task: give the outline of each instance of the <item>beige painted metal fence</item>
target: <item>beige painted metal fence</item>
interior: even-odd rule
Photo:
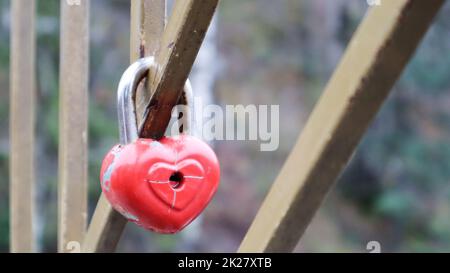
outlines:
[[[371,8],[349,44],[348,48],[280,173],[269,192],[240,247],[238,252],[275,252],[292,251],[336,179],[347,163],[359,141],[418,45],[445,0],[392,0]],[[58,204],[58,250],[62,252],[73,251],[73,242],[81,242],[80,250],[84,252],[114,252],[127,221],[112,208],[102,195],[99,200],[91,222],[87,226],[88,84],[89,42],[89,0],[71,1],[61,0],[60,124]],[[170,118],[170,108],[156,109],[144,114],[151,96],[170,105],[176,105],[218,4],[218,0],[178,0],[166,26],[166,0],[131,0],[130,61],[149,55],[155,56],[159,69],[150,71],[146,87],[139,90],[137,98],[137,114],[142,137],[157,137],[162,135]],[[35,0],[12,0],[11,48],[10,167],[11,252],[34,252],[33,215],[34,162],[35,92]],[[27,81],[20,80],[26,74]]]

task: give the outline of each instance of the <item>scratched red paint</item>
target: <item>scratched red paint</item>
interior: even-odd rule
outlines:
[[[182,135],[175,137],[166,137],[158,141],[150,139],[139,139],[135,142],[124,146],[115,146],[106,156],[102,165],[100,177],[102,189],[112,206],[129,220],[147,229],[162,233],[175,233],[183,229],[201,213],[208,204],[215,193],[219,184],[220,170],[217,158],[213,150],[204,142],[192,136]]]

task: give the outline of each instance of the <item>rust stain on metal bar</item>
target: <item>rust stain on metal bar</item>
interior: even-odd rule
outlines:
[[[140,126],[140,136],[146,138],[153,138],[158,139],[162,137],[170,120],[172,108],[179,102],[182,93],[182,89],[187,79],[213,16],[216,8],[218,4],[218,0],[186,0],[176,2],[171,19],[169,22],[162,38],[160,47],[156,54],[156,61],[158,65],[156,69],[149,72],[149,87],[153,95],[147,107],[143,123],[138,123]]]
[[[167,124],[163,126],[166,117],[170,119],[171,109],[179,101],[182,90],[204,37],[217,5],[218,0],[195,0],[177,1],[167,27],[161,39],[158,22],[150,23],[147,19],[164,21],[165,11],[165,1],[160,0],[160,3],[164,3],[164,13],[159,9],[153,9],[157,3],[149,0],[132,1],[132,10],[131,61],[142,55],[142,45],[146,46],[145,53],[152,55],[156,51],[156,59],[162,69],[151,71],[148,82],[152,87],[148,90],[154,90],[154,98],[150,103],[150,109],[157,102],[161,102],[165,105],[170,107],[169,111],[151,111],[150,119],[146,119],[145,126],[141,136],[145,137],[163,134]],[[113,209],[102,195],[99,201],[83,244],[82,252],[113,252],[126,223],[125,219]],[[140,115],[142,107],[142,102],[148,101],[145,96],[148,92],[142,92],[144,96],[136,99],[137,114]],[[146,10],[144,24],[138,14],[142,15],[142,8]],[[156,120],[154,116],[157,112],[161,119]],[[166,47],[173,42],[173,48],[169,49]],[[142,32],[144,37],[142,42]]]

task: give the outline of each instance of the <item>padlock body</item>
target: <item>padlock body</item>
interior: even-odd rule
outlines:
[[[192,136],[186,135],[181,135],[174,137],[165,137],[158,141],[150,139],[139,139],[132,143],[125,145],[116,145],[106,156],[102,165],[100,177],[103,192],[113,207],[130,221],[134,222],[140,226],[161,233],[175,233],[181,230],[197,217],[205,208],[215,193],[219,184],[220,170],[217,158],[213,150],[204,142]]]

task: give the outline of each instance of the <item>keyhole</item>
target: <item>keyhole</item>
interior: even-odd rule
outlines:
[[[174,189],[176,189],[180,188],[184,179],[184,177],[182,173],[177,171],[178,172],[174,172],[169,179],[171,187]]]

